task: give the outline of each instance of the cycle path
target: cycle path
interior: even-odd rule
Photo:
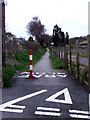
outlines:
[[[33,73],[34,78],[31,80],[29,79],[28,74],[27,72],[21,73],[16,76],[13,80],[13,82],[12,87],[8,88],[3,88],[2,93],[2,103],[0,106],[0,111],[2,112],[2,116],[3,118],[7,118],[11,120],[13,120],[13,118],[27,118],[31,120],[36,119],[34,120],[39,120],[39,118],[44,119],[52,119],[54,120],[64,118],[79,118],[88,119],[90,118],[90,114],[88,110],[88,92],[87,88],[83,85],[82,85],[75,79],[64,70],[53,70],[50,65],[49,55],[49,51],[46,52],[46,53],[39,62],[35,65],[33,70],[34,74]]]

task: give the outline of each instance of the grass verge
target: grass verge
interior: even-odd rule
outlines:
[[[64,68],[64,64],[63,60],[54,55],[50,50],[50,56],[49,57],[51,61],[51,65],[53,69],[63,69]]]
[[[23,70],[28,71],[29,69],[29,51],[26,50],[22,51],[21,51],[14,54],[14,57],[16,58],[13,58],[19,62],[19,65],[14,65],[6,64],[6,67],[3,67],[2,71],[2,75],[4,87],[9,87],[13,84],[11,84],[11,79],[14,74],[16,71],[16,70],[21,71],[25,71]],[[38,62],[45,53],[46,51],[46,49],[42,50],[41,50],[34,52],[33,53],[33,66]],[[13,54],[12,56],[12,53],[9,53],[9,59],[12,58]]]

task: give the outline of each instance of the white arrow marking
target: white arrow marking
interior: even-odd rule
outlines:
[[[37,92],[21,97],[16,99],[5,103],[0,105],[0,111],[12,112],[21,113],[23,112],[23,110],[17,109],[10,109],[8,108],[8,109],[5,107],[17,108],[25,109],[24,108],[26,107],[24,106],[12,105],[16,103],[24,100],[35,96],[45,92],[47,92],[47,90],[42,90]]]
[[[73,104],[68,90],[67,88],[64,89],[56,93],[45,100],[46,101],[55,102],[69,104]],[[62,100],[56,99],[57,97],[63,94],[64,93],[65,100]]]

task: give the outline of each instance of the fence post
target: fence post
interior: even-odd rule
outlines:
[[[29,53],[29,57],[30,69],[30,79],[34,78],[33,77],[32,72],[32,50],[30,50]]]
[[[60,48],[59,50],[59,59],[60,57]]]
[[[90,35],[88,35],[88,82],[89,92],[90,90]]]
[[[72,61],[71,56],[71,45],[69,45],[69,55],[70,67],[71,68]]]
[[[67,69],[68,68],[68,64],[67,55],[67,46],[64,46],[64,68]]]
[[[77,40],[76,43],[76,79],[79,80],[79,50],[78,46],[79,44],[79,40]]]
[[[61,46],[61,50],[60,54],[61,60],[63,57],[63,50]]]

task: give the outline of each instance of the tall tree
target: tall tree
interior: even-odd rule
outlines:
[[[38,17],[33,17],[32,21],[29,22],[27,26],[27,31],[30,35],[35,36],[38,42],[40,43],[41,41],[42,34],[43,36],[46,30],[44,25],[42,24],[41,23],[41,22]]]

